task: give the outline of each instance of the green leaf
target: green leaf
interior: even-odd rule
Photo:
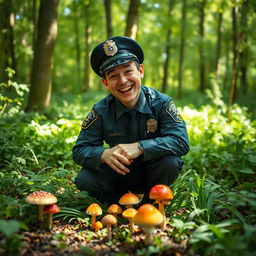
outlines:
[[[2,220],[1,218],[0,223],[0,230],[5,236],[10,237],[14,234],[18,232],[19,231],[21,227],[21,223],[19,221],[13,220]],[[24,224],[23,227],[25,227]]]

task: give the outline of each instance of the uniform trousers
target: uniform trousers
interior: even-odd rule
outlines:
[[[173,183],[178,176],[182,168],[183,162],[179,156],[167,156],[147,161],[143,161],[141,157],[134,159],[134,161],[129,167],[130,171],[127,175],[122,175],[116,172],[107,165],[102,163],[100,170],[86,168],[82,168],[75,180],[75,183],[78,189],[82,191],[87,191],[89,195],[94,197],[101,202],[114,203],[118,203],[121,196],[129,191],[133,193],[145,194],[141,203],[152,203],[148,195],[150,190],[154,185],[161,184],[169,185]]]

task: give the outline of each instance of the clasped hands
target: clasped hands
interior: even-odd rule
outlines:
[[[124,175],[130,172],[129,168],[126,166],[128,166],[133,162],[133,158],[134,160],[144,152],[138,147],[139,143],[140,142],[134,142],[136,143],[124,144],[118,144],[118,145],[108,149],[104,150],[101,157],[101,163],[105,163],[113,169],[113,170],[122,175]]]

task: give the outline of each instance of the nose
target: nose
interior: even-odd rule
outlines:
[[[120,74],[119,79],[121,84],[125,84],[126,83],[128,79],[127,78],[124,74]]]

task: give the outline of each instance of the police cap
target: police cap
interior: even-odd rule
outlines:
[[[127,63],[131,61],[136,61],[141,64],[143,62],[144,58],[143,50],[142,49],[137,42],[130,38],[122,36],[115,36],[101,43],[94,48],[91,55],[91,66],[95,73],[102,77],[106,71],[111,69],[117,66]]]

